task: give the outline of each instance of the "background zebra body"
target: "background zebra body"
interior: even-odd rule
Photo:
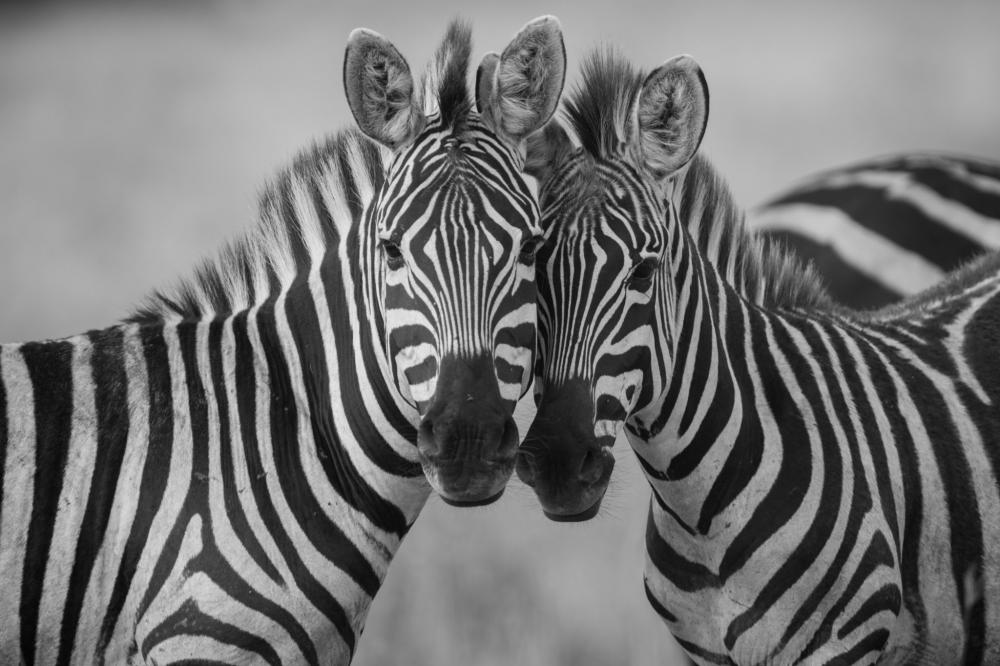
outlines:
[[[385,127],[370,115],[385,109],[370,103],[360,126],[394,151],[384,151],[356,131],[347,131],[303,156],[266,191],[258,226],[175,290],[157,294],[127,323],[69,339],[0,346],[0,455],[3,501],[0,517],[0,564],[8,609],[0,622],[0,660],[4,663],[347,663],[392,556],[431,492],[425,471],[439,465],[416,446],[425,406],[454,399],[455,390],[494,390],[492,395],[461,398],[464,409],[476,415],[479,401],[515,402],[532,353],[519,354],[520,337],[534,340],[534,283],[521,246],[504,233],[520,238],[537,225],[538,210],[521,170],[517,131],[529,132],[547,120],[539,94],[558,99],[565,61],[558,21],[547,16],[527,24],[501,56],[489,55],[484,63],[506,75],[477,93],[478,107],[494,109],[488,117],[473,112],[465,82],[470,48],[469,28],[453,23],[430,71],[421,112],[406,63],[392,45],[373,32],[355,31],[347,50],[347,85],[378,96],[380,86],[398,86],[380,99],[408,106],[382,118],[396,121]],[[410,234],[460,227],[449,239],[489,236],[493,256],[477,258],[476,272],[457,254],[408,297],[411,308],[437,298],[435,316],[452,315],[443,331],[431,315],[399,327],[385,294],[404,281],[379,249],[387,226],[404,225]],[[403,377],[415,355],[401,354],[394,335],[410,335],[486,343],[491,359],[477,385],[446,378],[417,400]],[[445,460],[446,491],[476,486],[476,472],[462,469],[467,446],[481,446],[482,431],[452,432],[440,448],[458,447],[459,460]],[[503,293],[485,301],[465,283],[480,271],[492,274]],[[415,259],[406,274],[422,277]],[[462,206],[438,205],[438,195]],[[438,417],[431,440],[445,428]]]
[[[651,603],[693,658],[704,664],[953,663],[965,653],[968,664],[1000,660],[1000,525],[990,518],[1000,509],[1000,415],[995,350],[1000,321],[1000,257],[991,254],[931,290],[889,309],[862,316],[833,306],[814,275],[790,255],[744,230],[743,218],[713,167],[695,155],[707,116],[707,85],[693,60],[678,57],[643,77],[614,55],[597,55],[585,65],[584,83],[569,104],[570,120],[584,147],[575,149],[560,128],[551,126],[528,156],[540,176],[546,243],[539,255],[541,402],[518,468],[549,512],[588,515],[569,495],[600,498],[602,447],[624,428],[653,489],[647,532],[646,591]],[[969,572],[982,573],[983,596],[966,600]]]
[[[815,175],[749,212],[749,224],[810,259],[824,278],[834,300],[853,308],[879,307],[932,286],[950,272],[984,252],[1000,248],[1000,164],[953,155],[913,153],[868,160]]]

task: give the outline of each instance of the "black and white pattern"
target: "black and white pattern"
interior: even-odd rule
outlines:
[[[347,51],[347,91],[411,106],[414,124],[402,141],[371,120],[381,112],[390,125],[402,117],[369,100],[358,122],[389,149],[381,148],[356,131],[346,131],[303,155],[266,190],[257,227],[177,288],[156,294],[125,323],[71,338],[0,346],[0,566],[5,604],[0,626],[0,660],[4,663],[348,663],[368,611],[394,553],[431,492],[422,466],[461,500],[496,494],[491,482],[505,483],[514,463],[482,473],[481,433],[460,428],[441,436],[437,458],[415,445],[432,407],[493,410],[502,427],[527,379],[534,342],[533,258],[522,246],[538,232],[538,208],[520,171],[519,133],[548,118],[505,114],[503,104],[539,107],[534,98],[512,99],[510,76],[478,94],[479,107],[499,106],[492,114],[474,112],[465,84],[470,48],[469,28],[452,24],[429,75],[422,104],[399,52],[376,33],[356,30]],[[527,25],[501,56],[488,56],[483,67],[501,72],[517,59],[516,74],[532,78],[532,93],[558,97],[562,84],[562,41],[557,21],[544,17]],[[444,375],[451,353],[466,359],[487,354],[487,368],[474,387]],[[437,362],[448,389],[415,388],[435,373],[411,377]],[[411,337],[432,348],[422,357],[412,350]]]
[[[946,154],[914,153],[864,161],[813,176],[748,212],[749,225],[811,260],[824,279],[833,299],[852,308],[877,308],[925,289],[984,252],[1000,249],[1000,164]]]
[[[562,520],[592,516],[610,474],[609,444],[624,430],[653,489],[647,528],[646,592],[652,605],[698,664],[751,664],[996,663],[1000,658],[1000,438],[1000,374],[995,352],[1000,326],[1000,256],[990,255],[945,278],[933,288],[886,309],[863,314],[834,305],[814,273],[796,257],[749,231],[722,180],[706,159],[694,155],[707,120],[707,85],[691,58],[674,58],[644,77],[616,55],[600,52],[586,62],[582,86],[567,103],[569,121],[582,146],[576,149],[559,126],[552,125],[534,143],[529,162],[542,179],[540,195],[546,241],[539,253],[539,410],[518,464],[519,475],[534,487],[547,513]]]

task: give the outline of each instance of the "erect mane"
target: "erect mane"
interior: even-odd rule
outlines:
[[[223,247],[217,256],[202,263],[191,277],[182,280],[169,289],[154,291],[126,320],[131,322],[150,323],[224,316],[262,303],[292,281],[306,273],[327,247],[335,243],[341,233],[359,220],[371,194],[383,182],[385,157],[379,147],[355,129],[341,132],[297,156],[291,167],[281,172],[264,191],[260,199],[258,223],[241,237]]]
[[[832,303],[821,279],[811,264],[805,262],[795,252],[747,227],[743,209],[736,205],[728,186],[707,158],[698,153],[685,170],[675,196],[678,201],[678,214],[701,252],[711,261],[726,280],[751,301],[763,306],[794,308],[831,308]]]
[[[565,112],[572,129],[586,152],[595,158],[609,158],[621,156],[628,134],[629,116],[645,75],[610,46],[594,50],[585,57],[581,71],[581,80],[570,93],[565,103]]]
[[[442,125],[452,127],[455,132],[462,132],[465,120],[473,106],[468,84],[468,72],[472,47],[471,34],[471,25],[467,22],[456,19],[451,21],[430,65],[425,73],[423,85],[424,103],[424,112],[429,115],[434,112],[440,112]]]

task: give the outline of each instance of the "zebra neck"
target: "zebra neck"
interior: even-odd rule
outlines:
[[[317,458],[312,461],[341,498],[387,533],[401,537],[418,514],[430,492],[417,459],[415,421],[388,375],[389,369],[377,324],[377,309],[355,283],[369,268],[358,269],[354,261],[324,261],[318,271],[274,300],[250,312],[261,343],[256,355],[258,385],[270,391],[272,430],[280,429],[291,434],[301,450],[313,449]]]
[[[666,351],[663,356],[664,377],[651,403],[635,411],[628,422],[629,438],[663,509],[671,513],[689,532],[707,532],[724,496],[718,478],[727,459],[726,452],[739,451],[744,439],[754,432],[743,427],[744,417],[753,418],[752,395],[744,395],[748,385],[739,359],[743,352],[742,312],[751,305],[721,277],[713,264],[698,251],[689,235],[683,229],[671,242],[671,268],[665,297],[659,307],[657,340]]]

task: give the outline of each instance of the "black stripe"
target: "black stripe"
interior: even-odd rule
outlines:
[[[666,621],[672,623],[677,621],[677,617],[666,608],[656,597],[649,586],[648,581],[644,581],[644,591],[648,602],[657,614]]]
[[[726,666],[735,666],[736,663],[729,656],[712,652],[703,648],[692,642],[676,637],[674,638],[677,642],[689,655],[693,655],[711,664],[718,664]]]
[[[361,445],[365,455],[381,469],[393,475],[411,478],[421,477],[423,473],[419,463],[407,460],[393,450],[371,418],[370,411],[378,410],[393,429],[409,442],[416,443],[417,435],[415,427],[400,411],[395,402],[396,387],[387,385],[379,368],[379,357],[385,355],[381,345],[386,335],[384,320],[377,313],[375,321],[368,321],[364,307],[367,296],[364,292],[364,283],[359,279],[355,279],[353,296],[358,312],[357,332],[352,331],[346,314],[348,310],[345,286],[338,271],[325,264],[321,269],[321,276],[326,289],[341,370],[339,374],[341,399],[354,437]],[[360,225],[355,225],[348,240],[351,265],[360,265],[358,254]],[[368,378],[375,398],[374,405],[361,392],[357,378],[362,371]],[[355,354],[353,340],[356,335],[361,345],[360,359]]]
[[[153,520],[162,503],[173,453],[173,401],[167,349],[160,325],[144,325],[138,330],[146,365],[148,392],[148,424],[149,434],[136,511],[118,568],[111,596],[103,619],[97,654],[102,653],[110,641],[133,580],[140,557],[145,548]]]
[[[801,203],[838,208],[862,226],[884,237],[893,243],[920,255],[947,271],[954,269],[981,251],[981,247],[967,237],[946,227],[914,205],[902,200],[887,196],[883,188],[857,185],[835,188],[826,188],[818,191],[794,192],[778,200],[775,204]]]
[[[941,478],[948,519],[952,573],[956,585],[959,608],[965,608],[964,574],[971,569],[978,570],[982,565],[984,543],[978,500],[972,482],[972,472],[958,431],[944,398],[927,376],[902,358],[895,357],[893,363],[919,408],[918,414],[926,430]]]
[[[725,358],[730,361],[727,366],[734,376],[720,377],[720,382],[725,381],[728,387],[722,390],[723,400],[730,391],[736,392],[733,383],[742,388],[739,397],[742,402],[742,418],[736,439],[737,445],[733,446],[705,499],[698,522],[698,529],[703,535],[709,532],[712,519],[726,508],[747,486],[757,472],[763,457],[764,437],[748,367],[745,363],[732,362],[733,357],[743,357],[746,353],[745,328],[747,317],[740,299],[728,298],[726,302]]]
[[[833,626],[849,603],[853,602],[861,587],[871,574],[880,566],[893,568],[894,560],[891,548],[881,532],[876,532],[871,539],[850,580],[844,588],[836,602],[827,612],[820,627],[816,631],[803,651],[798,656],[795,662],[804,662],[817,650],[829,641],[833,633]]]
[[[30,342],[20,348],[29,374],[34,398],[34,415],[36,435],[35,450],[35,470],[31,517],[28,529],[20,600],[21,642],[22,655],[28,664],[35,661],[35,645],[42,588],[58,509],[58,502],[63,484],[72,427],[73,399],[72,363],[74,346],[68,341]]]
[[[802,393],[799,397],[786,394],[780,403],[769,400],[782,433],[783,451],[781,468],[766,497],[755,509],[753,515],[725,554],[720,572],[724,575],[736,570],[736,563],[744,564],[753,552],[738,549],[738,543],[751,538],[757,547],[772,537],[783,522],[776,523],[773,517],[782,513],[790,518],[802,504],[814,466],[818,462],[822,486],[812,521],[796,546],[760,590],[752,606],[733,619],[726,632],[725,641],[727,648],[732,649],[739,637],[749,630],[813,564],[830,537],[839,514],[843,480],[840,453],[835,445],[821,445],[821,461],[811,461],[807,435],[797,436],[799,430],[804,428],[798,403],[803,399],[818,412],[823,408],[818,379],[814,376],[803,354],[822,358],[823,351],[815,347],[801,353],[780,321],[775,321],[773,328],[775,344],[782,349]],[[821,442],[833,444],[837,441],[829,422],[819,413],[816,419],[817,432],[813,433]],[[794,480],[785,476],[794,472]],[[799,421],[791,428],[791,421]]]
[[[877,590],[863,602],[854,615],[845,622],[837,632],[837,638],[842,639],[849,635],[877,614],[888,611],[895,617],[900,609],[900,599],[899,588],[894,584],[886,584]]]
[[[890,633],[888,629],[880,628],[858,641],[854,646],[844,653],[836,656],[825,662],[825,666],[845,666],[865,660],[866,657],[881,653],[889,639]]]
[[[918,454],[900,407],[900,396],[884,362],[877,357],[873,350],[874,344],[859,341],[859,346],[877,395],[882,399],[882,404],[891,429],[891,440],[898,449],[897,455],[902,483],[903,496],[906,500],[903,506],[904,529],[898,551],[902,555],[899,564],[905,605],[913,619],[917,644],[926,640],[927,619],[920,590],[919,550],[924,517],[922,490],[923,481],[918,464]]]
[[[994,194],[972,185],[959,175],[951,170],[928,165],[910,166],[907,172],[908,178],[913,182],[928,188],[946,200],[959,203],[963,206],[984,217],[993,218],[1000,226],[1000,196]]]
[[[702,398],[708,384],[712,350],[717,325],[702,282],[703,268],[699,262],[695,262],[696,273],[691,276],[692,284],[691,294],[693,301],[689,304],[688,309],[694,317],[700,305],[701,315],[697,333],[697,346],[693,346],[695,331],[691,330],[691,337],[682,337],[678,339],[678,346],[692,347],[691,352],[694,356],[693,367],[686,398],[686,405],[679,424],[679,432],[683,433],[688,430],[697,410],[703,402]]]
[[[669,386],[659,414],[649,428],[650,435],[654,436],[660,432],[673,412],[680,392],[683,376],[683,372],[673,372],[669,379]],[[680,329],[676,334],[678,340],[690,340],[692,335],[694,308],[688,306],[684,313]],[[693,279],[691,273],[691,260],[688,252],[683,252],[677,267],[677,275],[686,275],[688,280]],[[688,345],[679,345],[673,367],[676,369],[685,367],[688,355],[691,351]],[[676,293],[680,293],[682,285],[677,285]]]
[[[208,455],[209,445],[207,397],[199,371],[197,349],[197,322],[184,322],[175,327],[179,345],[182,368],[174,369],[175,372],[184,372],[188,400],[186,406],[190,420],[191,440],[187,443],[191,450],[191,476],[186,497],[155,564],[137,613],[138,618],[144,614],[173,569],[189,524],[196,513],[200,515],[203,530],[211,530],[211,515],[208,510],[208,485],[210,473]],[[143,656],[148,658],[148,650],[144,649]]]
[[[302,470],[298,438],[298,409],[274,321],[273,300],[259,308],[256,322],[268,368],[270,400],[270,436],[278,483],[297,522],[323,557],[341,567],[364,589],[373,595],[379,583],[369,564],[346,537],[340,527],[326,518],[325,511],[313,494]],[[295,579],[296,584],[307,598],[329,619],[352,652],[357,641],[347,612],[303,563],[287,534],[279,522],[270,526],[273,536]]]
[[[318,654],[308,632],[291,612],[273,600],[265,597],[237,572],[221,554],[211,530],[202,527],[202,549],[187,565],[190,572],[201,571],[229,597],[245,607],[254,609],[272,620],[286,630],[302,653],[306,662],[312,666],[319,663]]]
[[[230,624],[221,621],[204,613],[193,600],[188,599],[173,613],[156,626],[144,639],[141,648],[142,654],[147,655],[158,644],[166,640],[180,636],[207,636],[225,644],[232,645],[256,655],[265,662],[277,666],[281,665],[280,657],[266,641]],[[191,663],[205,663],[201,659]]]
[[[222,335],[225,324],[220,320],[211,322],[208,341],[212,383],[215,388],[215,400],[218,407],[221,475],[225,512],[233,531],[249,555],[265,574],[280,586],[284,586],[285,582],[274,564],[270,559],[249,524],[239,497],[240,489],[237,487],[232,449],[232,430],[230,426],[227,387],[223,366],[222,351]]]
[[[995,367],[997,349],[1000,349],[1000,327],[997,314],[1000,309],[1000,297],[995,297],[982,305],[966,326],[966,343],[964,349],[968,366],[973,370],[983,389],[993,401],[984,403],[964,382],[956,385],[960,399],[965,406],[973,423],[978,427],[989,466],[990,476],[994,487],[1000,486],[1000,438],[1000,428],[996,420],[996,402],[1000,392],[1000,375],[987,369]],[[985,641],[985,601],[981,600],[968,608],[966,663],[981,664]]]
[[[687,434],[696,411],[705,400],[703,396],[708,384],[713,348],[718,357],[715,391],[711,397],[711,403],[689,445],[672,459],[667,470],[667,476],[671,479],[683,479],[693,472],[712,448],[716,445],[733,412],[735,393],[714,311],[707,302],[712,296],[699,298],[704,304],[702,322],[698,347],[696,351],[695,370],[690,387],[687,407],[682,417],[678,430],[681,435]],[[710,523],[710,518],[706,523],[704,506],[699,521],[699,529],[706,533]],[[680,345],[686,345],[687,341],[681,340]],[[706,282],[714,282],[713,278]]]
[[[851,362],[852,356],[845,342],[843,329],[839,329],[840,335],[831,335],[835,351],[839,358],[849,360],[841,363],[847,385],[858,388],[852,393],[858,404],[856,409],[863,431],[863,440],[873,462],[881,513],[891,532],[895,549],[898,553],[900,544],[899,524],[886,450],[891,447],[898,450],[896,442],[883,440],[875,416],[876,410],[882,410],[881,394],[875,391],[870,396],[863,389],[858,363]],[[854,340],[859,345],[867,344],[862,340]],[[870,400],[880,401],[876,406]]]
[[[652,511],[647,516],[647,524],[645,540],[646,548],[651,562],[664,577],[684,592],[691,592],[705,588],[718,588],[721,584],[720,577],[703,564],[699,562],[686,559],[661,537],[657,528]]]
[[[90,490],[80,531],[64,609],[58,663],[69,663],[84,598],[97,554],[103,541],[114,501],[122,462],[125,454],[130,426],[126,376],[123,349],[123,334],[121,328],[111,328],[103,331],[93,331],[88,336],[92,345],[91,365],[97,423],[96,454]]]
[[[830,294],[837,301],[854,309],[868,309],[882,307],[898,300],[904,295],[860,270],[856,266],[846,261],[831,245],[819,243],[806,236],[790,231],[762,230],[762,234],[773,242],[777,241],[811,262],[817,270]]]
[[[739,570],[766,541],[791,518],[801,503],[808,488],[808,480],[812,474],[813,462],[808,445],[788,446],[778,471],[765,497],[757,503],[752,514],[725,553],[720,568],[720,575],[724,580]],[[803,443],[809,441],[809,435],[795,402],[778,370],[773,365],[773,353],[764,334],[765,322],[758,310],[748,310],[747,328],[757,333],[751,346],[766,401],[781,432],[781,441]],[[793,361],[797,351],[788,349],[785,342],[784,351]],[[785,339],[776,335],[779,345]]]
[[[406,521],[401,511],[374,490],[358,471],[341,441],[332,412],[333,400],[329,392],[330,378],[327,366],[327,355],[339,352],[341,343],[350,347],[350,339],[336,340],[334,350],[326,349],[320,330],[320,324],[311,293],[303,282],[300,288],[290,288],[285,301],[285,311],[299,358],[310,411],[312,433],[326,477],[335,491],[350,505],[382,529],[400,534],[405,533]],[[380,583],[366,559],[358,563],[351,573],[370,595],[374,595]],[[361,557],[359,553],[352,553],[350,557]],[[337,353],[338,362],[342,356]]]
[[[854,550],[864,517],[872,509],[872,489],[868,486],[865,470],[861,458],[861,446],[849,417],[849,394],[844,391],[840,379],[833,369],[833,359],[824,356],[831,352],[833,357],[840,359],[842,367],[851,365],[850,357],[843,348],[832,345],[829,353],[826,349],[822,337],[813,325],[806,325],[799,329],[805,336],[811,348],[817,351],[821,375],[820,380],[827,388],[830,395],[831,409],[828,414],[820,414],[817,420],[840,421],[845,434],[848,460],[843,463],[844,468],[850,467],[852,474],[852,486],[848,493],[850,500],[847,518],[842,538],[833,559],[817,584],[812,587],[808,595],[799,605],[786,628],[780,642],[782,648],[790,641],[798,630],[826,598],[833,587],[842,577],[842,572]],[[834,329],[827,324],[825,332],[837,337]],[[832,519],[825,527],[831,533],[835,524]],[[827,446],[840,445],[834,440],[825,440]],[[826,512],[821,508],[817,516],[817,523]],[[814,403],[816,410],[823,410],[822,404]],[[859,385],[847,382],[847,388]],[[892,492],[891,487],[885,487],[885,492]]]

